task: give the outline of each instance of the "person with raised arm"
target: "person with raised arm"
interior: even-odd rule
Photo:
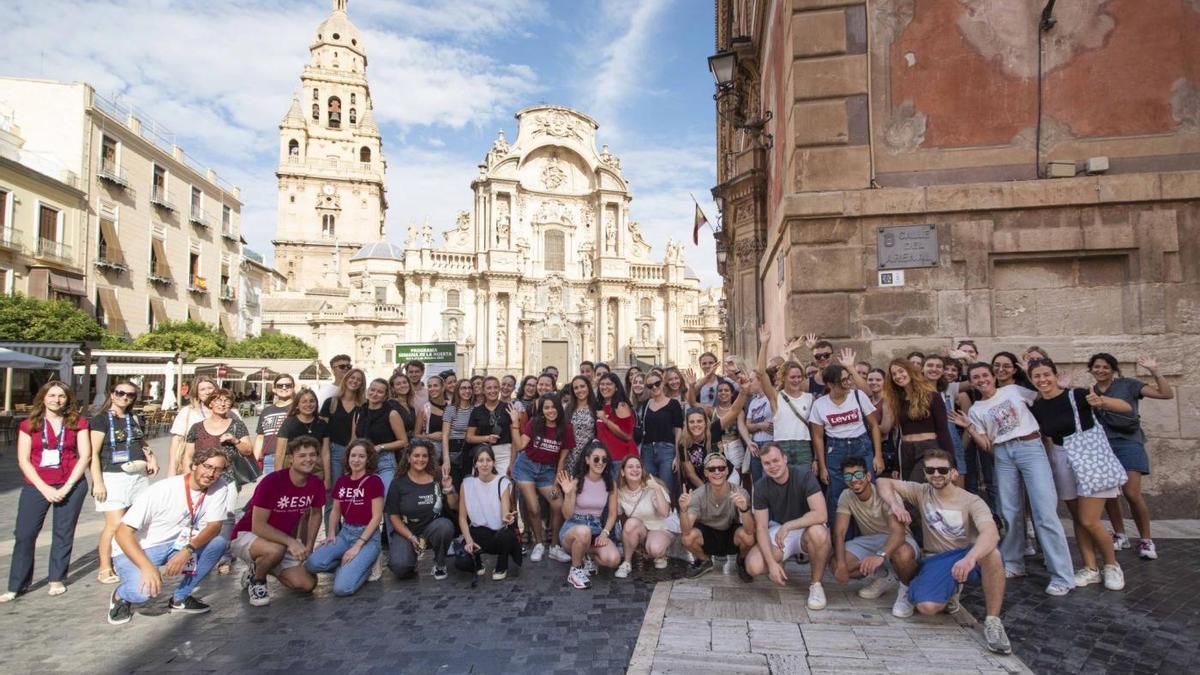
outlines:
[[[688,578],[695,578],[710,572],[714,566],[712,556],[735,556],[737,574],[742,581],[749,582],[752,578],[747,570],[746,562],[755,545],[755,527],[749,492],[728,482],[733,466],[721,453],[713,452],[704,457],[703,468],[706,482],[693,490],[685,486],[678,500],[682,544],[694,557],[686,573]]]
[[[512,471],[525,508],[524,517],[532,536],[533,545],[530,555],[531,562],[540,562],[547,553],[540,504],[541,499],[545,499],[550,508],[551,542],[549,553],[553,559],[560,560],[568,556],[560,544],[558,531],[562,523],[562,505],[556,485],[556,476],[565,470],[565,460],[576,444],[572,425],[567,421],[558,396],[548,392],[539,399],[540,414],[536,415],[521,428],[512,426],[514,449],[518,454]],[[517,418],[515,405],[510,405],[510,416]]]
[[[578,478],[564,471],[558,475],[558,485],[563,495],[562,508],[565,521],[560,531],[560,541],[571,556],[571,567],[566,580],[575,588],[582,591],[591,587],[589,576],[597,572],[596,562],[606,567],[617,568],[622,558],[611,536],[616,524],[618,509],[615,482],[608,465],[611,460],[607,449],[600,441],[594,441],[580,458],[587,468],[578,467],[574,473]],[[616,379],[615,375],[607,373],[602,377]]]

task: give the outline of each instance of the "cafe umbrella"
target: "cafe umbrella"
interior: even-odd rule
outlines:
[[[250,383],[257,383],[260,394],[260,404],[265,405],[266,395],[267,383],[273,382],[274,379],[279,376],[279,373],[267,367],[262,367],[246,375],[246,381]]]
[[[219,363],[215,364],[210,364],[195,368],[195,376],[207,376],[216,381],[219,387],[223,387],[225,382],[231,380],[240,380],[245,377],[245,373],[224,363]]]

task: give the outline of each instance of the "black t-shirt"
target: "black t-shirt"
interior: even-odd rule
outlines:
[[[642,418],[642,425],[643,429],[641,441],[645,443],[660,442],[676,443],[675,430],[683,428],[684,420],[682,405],[676,400],[669,398],[667,404],[658,410],[654,410],[652,402],[643,403],[645,412]]]
[[[418,536],[428,524],[441,515],[443,504],[440,486],[435,479],[426,484],[414,483],[405,472],[396,476],[389,487],[385,501],[384,510],[385,515],[398,515],[409,529]]]
[[[1042,434],[1051,438],[1054,443],[1061,446],[1064,438],[1076,432],[1073,416],[1069,401],[1065,395],[1061,394],[1051,399],[1038,398],[1029,408],[1037,420]],[[1083,430],[1091,429],[1094,425],[1094,417],[1091,406],[1086,399],[1088,390],[1075,387],[1068,392],[1075,397],[1081,424]]]
[[[337,397],[330,397],[324,401],[318,414],[328,422],[328,432],[331,443],[338,445],[345,446],[351,442],[351,425],[354,408],[349,411],[345,410],[340,401]]]
[[[416,417],[416,412],[412,409],[395,402],[395,409],[400,413],[407,436],[411,441],[415,433]]]
[[[99,447],[92,450],[99,453],[102,472],[121,472],[120,466],[127,461],[145,460],[142,446],[143,430],[136,415],[127,413],[123,419],[112,414],[112,420],[115,430],[110,430],[110,413],[102,412],[92,417],[88,422],[89,430],[104,433],[104,437]],[[120,462],[112,461],[114,450],[119,455],[128,451],[128,458]]]
[[[818,480],[811,471],[794,466],[789,466],[789,479],[781,485],[768,475],[764,475],[754,484],[753,497],[753,508],[757,510],[767,509],[770,521],[782,524],[806,515],[810,510],[807,498],[812,495],[821,493],[821,489]]]
[[[292,439],[301,436],[311,436],[321,441],[329,437],[329,425],[319,417],[314,417],[313,421],[305,423],[297,416],[288,416],[276,434],[277,438]]]
[[[496,444],[503,445],[512,443],[511,429],[512,425],[512,420],[504,404],[500,402],[494,411],[487,408],[486,404],[477,406],[472,410],[468,425],[475,428],[477,435],[484,436],[494,434],[498,435],[499,439]]]
[[[359,438],[366,438],[377,446],[382,444],[395,442],[397,438],[393,432],[389,420],[390,412],[398,409],[398,405],[393,401],[385,401],[379,409],[371,409],[366,402],[355,411],[356,427],[356,433]]]

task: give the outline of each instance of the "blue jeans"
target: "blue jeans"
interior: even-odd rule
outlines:
[[[385,494],[390,490],[391,484],[396,473],[397,465],[394,453],[390,451],[380,452],[377,473],[383,482]],[[389,535],[393,530],[390,524],[390,519],[385,517],[383,521],[383,527]]]
[[[1023,554],[1025,546],[1024,503],[1022,496],[1022,480],[1027,491],[1038,538],[1043,550],[1045,564],[1051,576],[1051,583],[1073,588],[1075,584],[1071,557],[1063,528],[1057,513],[1058,498],[1045,448],[1040,440],[1023,440],[1018,439],[994,445],[996,482],[1001,513],[1007,524],[1006,533],[1000,547],[1007,571],[1023,574],[1025,565]]]
[[[863,458],[872,481],[875,479],[873,464],[874,450],[870,435],[865,433],[857,437],[848,439],[825,436],[825,466],[829,475],[829,483],[826,494],[828,522],[832,523],[835,519],[838,499],[845,486],[845,481],[841,479],[841,462],[848,457]]]
[[[347,446],[330,443],[330,474],[328,485],[332,488],[343,473],[343,463]],[[323,523],[327,523],[332,506],[333,499],[328,499],[324,508]],[[385,490],[391,485],[385,484]]]
[[[669,494],[673,494],[675,489],[676,475],[672,468],[673,463],[676,457],[676,447],[674,443],[668,442],[651,442],[641,444],[640,449],[641,460],[645,471],[659,479],[667,488]]]
[[[219,535],[195,551],[196,561],[196,575],[183,575],[179,584],[172,596],[175,601],[182,601],[190,595],[217,563],[228,548],[228,541]],[[153,600],[141,590],[141,571],[128,556],[118,555],[113,558],[114,569],[121,581],[116,593],[120,598],[133,604],[141,604]],[[165,565],[176,552],[172,541],[143,550],[152,564],[159,566]]]
[[[334,542],[317,547],[304,563],[305,568],[314,574],[322,572],[334,572],[333,593],[341,598],[354,594],[366,581],[373,565],[378,558],[381,550],[379,532],[372,533],[357,555],[347,564],[341,564],[342,557],[364,533],[365,526],[347,525],[343,524],[339,530]]]
[[[264,451],[263,462],[263,474],[264,476],[271,473],[275,470],[275,454],[273,450],[269,451]]]

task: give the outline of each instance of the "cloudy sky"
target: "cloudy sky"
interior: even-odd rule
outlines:
[[[712,4],[695,0],[349,0],[349,15],[362,32],[369,61],[368,75],[389,164],[388,238],[399,242],[408,224],[428,217],[438,230],[451,226],[458,211],[471,208],[469,183],[498,129],[515,139],[515,110],[543,102],[579,108],[599,121],[598,141],[620,157],[634,194],[632,212],[660,256],[667,237],[690,238],[693,192],[710,218],[716,219],[708,189],[715,183],[712,81],[704,61],[713,49]],[[331,11],[331,0],[93,0],[89,2],[38,1],[13,3],[7,8],[4,44],[0,45],[0,74],[91,83],[101,95],[116,96],[172,132],[186,151],[243,189],[243,233],[252,247],[270,257],[275,213],[278,124],[290,106],[316,25]],[[701,246],[687,248],[687,259],[707,284],[717,284],[711,235],[701,235]]]

